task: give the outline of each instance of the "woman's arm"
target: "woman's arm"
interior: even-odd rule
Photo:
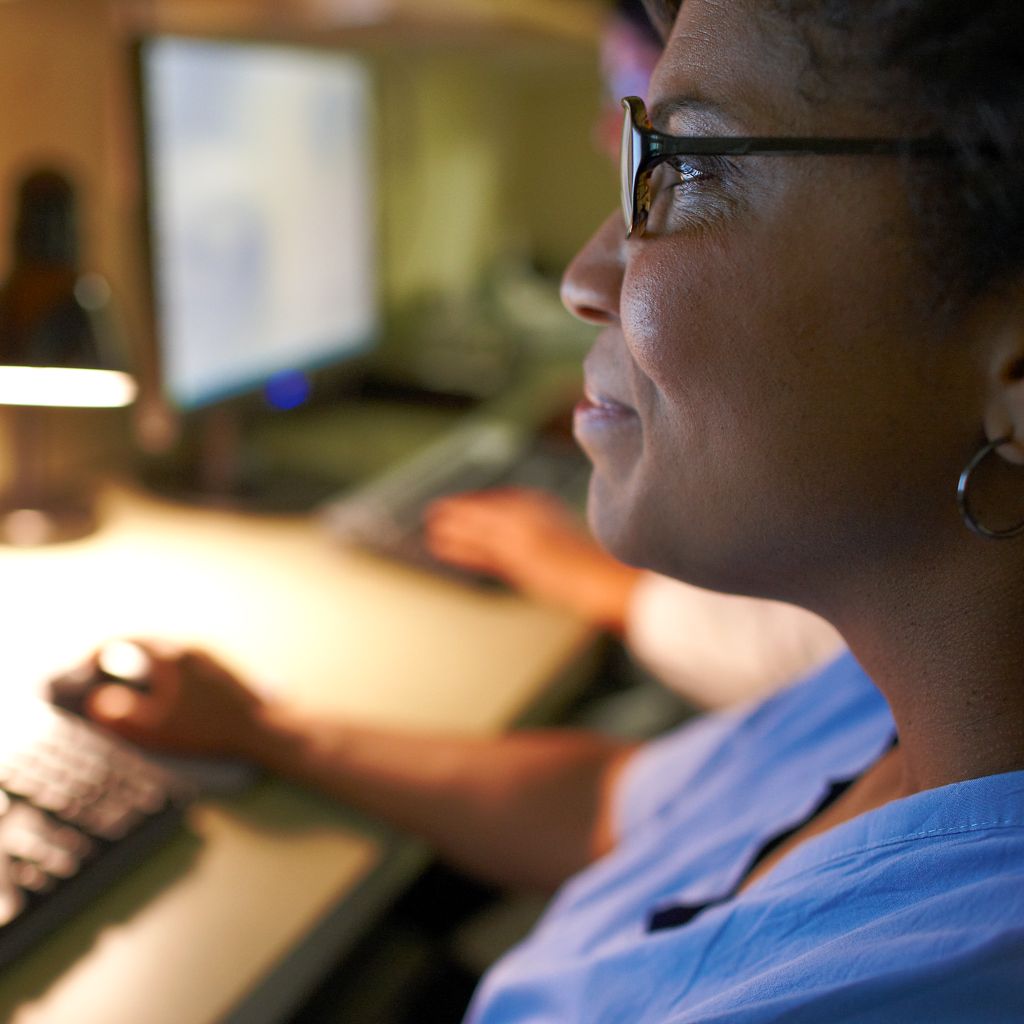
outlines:
[[[89,713],[103,724],[142,745],[183,752],[227,754],[247,758],[288,779],[300,782],[426,840],[448,861],[495,884],[551,890],[615,844],[611,810],[613,785],[633,746],[580,730],[525,731],[504,737],[482,739],[398,731],[323,718],[277,701],[263,700],[219,663],[198,651],[174,653],[145,645],[152,662],[148,696],[114,685],[99,688],[89,699]]]
[[[518,732],[504,737],[481,739],[393,731],[314,719],[281,705],[266,707],[255,735],[253,753],[269,770],[308,785],[423,838],[448,862],[496,884],[551,890],[613,846],[610,789],[631,748],[592,733],[571,730]]]

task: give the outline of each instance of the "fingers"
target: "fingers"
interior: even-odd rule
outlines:
[[[479,543],[477,533],[471,530],[468,534],[447,531],[443,527],[429,533],[427,537],[427,547],[431,554],[440,561],[455,565],[467,570],[501,576],[503,567],[503,553],[495,548],[488,538],[486,543]]]
[[[425,541],[430,552],[438,559],[474,571],[496,573],[499,564],[500,536],[502,526],[500,510],[496,521],[492,494],[482,492],[441,499],[430,506],[425,513]]]
[[[136,642],[125,640],[115,640],[104,645],[96,654],[96,666],[104,674],[113,678],[144,686],[153,671],[153,658],[143,646]]]
[[[134,647],[147,656],[156,660],[177,660],[186,650],[185,646],[165,638],[143,637],[123,637],[109,641],[100,648],[101,652],[109,648],[125,648]]]
[[[237,747],[257,718],[264,699],[215,658],[205,652],[160,641],[134,639],[113,641],[101,647],[83,667],[93,682],[82,696],[81,712],[112,731],[140,745],[175,752],[225,754]]]
[[[485,550],[496,549],[515,540],[542,536],[552,529],[561,530],[568,515],[557,502],[545,495],[531,491],[507,489],[465,494],[441,499],[429,507],[424,518],[428,541],[438,538],[453,544],[464,543],[470,547]]]
[[[568,516],[568,512],[558,500],[543,492],[525,488],[506,487],[460,494],[441,498],[431,504],[426,514],[428,524],[436,517],[453,518],[477,518],[493,521],[505,521],[526,518]]]
[[[111,684],[98,687],[89,693],[85,699],[85,709],[89,718],[129,738],[137,737],[152,728],[153,713],[151,707],[147,708],[153,702],[138,692],[128,687]]]
[[[576,555],[581,549],[595,547],[594,542],[561,503],[540,492],[508,489],[463,495],[438,501],[428,511],[426,519],[426,537],[428,545],[435,556],[462,564],[473,564],[498,573],[523,571],[529,573],[541,562],[563,563],[569,551]]]
[[[100,681],[85,694],[83,710],[88,717],[129,739],[141,741],[156,731],[176,700],[180,689],[177,668],[181,649],[167,642],[118,638],[105,644],[91,658],[97,678],[107,677],[110,682]]]
[[[478,541],[485,546],[492,546],[494,534],[503,532],[503,523],[492,515],[489,510],[473,506],[466,505],[457,507],[443,507],[432,510],[428,516],[426,523],[426,535],[429,543],[437,542],[457,545],[463,543],[475,546]]]

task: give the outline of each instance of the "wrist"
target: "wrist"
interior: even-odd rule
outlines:
[[[602,627],[620,636],[625,634],[634,593],[643,574],[642,570],[609,559],[595,576],[585,584],[586,591],[581,600],[581,606],[585,608],[589,618]]]
[[[279,744],[284,733],[282,727],[283,707],[275,700],[260,700],[245,708],[238,721],[232,737],[233,755],[269,768],[272,753]]]
[[[301,776],[312,747],[318,734],[318,724],[286,703],[278,700],[262,701],[250,709],[243,726],[238,734],[240,756],[277,775],[288,777]]]

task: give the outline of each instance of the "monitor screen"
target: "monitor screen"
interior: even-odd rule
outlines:
[[[276,45],[159,37],[140,44],[141,97],[148,198],[148,226],[158,341],[164,390],[178,408],[189,411],[260,387],[286,404],[295,398],[294,381],[302,372],[342,361],[367,349],[378,335],[372,159],[373,134],[371,80],[366,66],[351,55]]]

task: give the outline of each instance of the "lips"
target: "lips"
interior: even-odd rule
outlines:
[[[584,362],[584,397],[576,406],[574,418],[574,433],[578,442],[591,459],[604,461],[614,450],[621,454],[627,451],[634,457],[641,432],[641,420],[637,409],[620,397],[629,387],[632,378],[622,337],[618,331],[607,329],[601,332]]]
[[[640,419],[635,409],[609,396],[589,383],[583,398],[576,406],[574,417],[574,433],[578,442],[592,459],[597,458],[599,452],[607,450],[609,445],[617,447],[628,438],[635,438]]]
[[[635,410],[626,404],[608,396],[599,389],[588,383],[584,390],[584,397],[576,406],[577,413],[588,416],[617,418],[622,417],[631,417],[636,415]]]

